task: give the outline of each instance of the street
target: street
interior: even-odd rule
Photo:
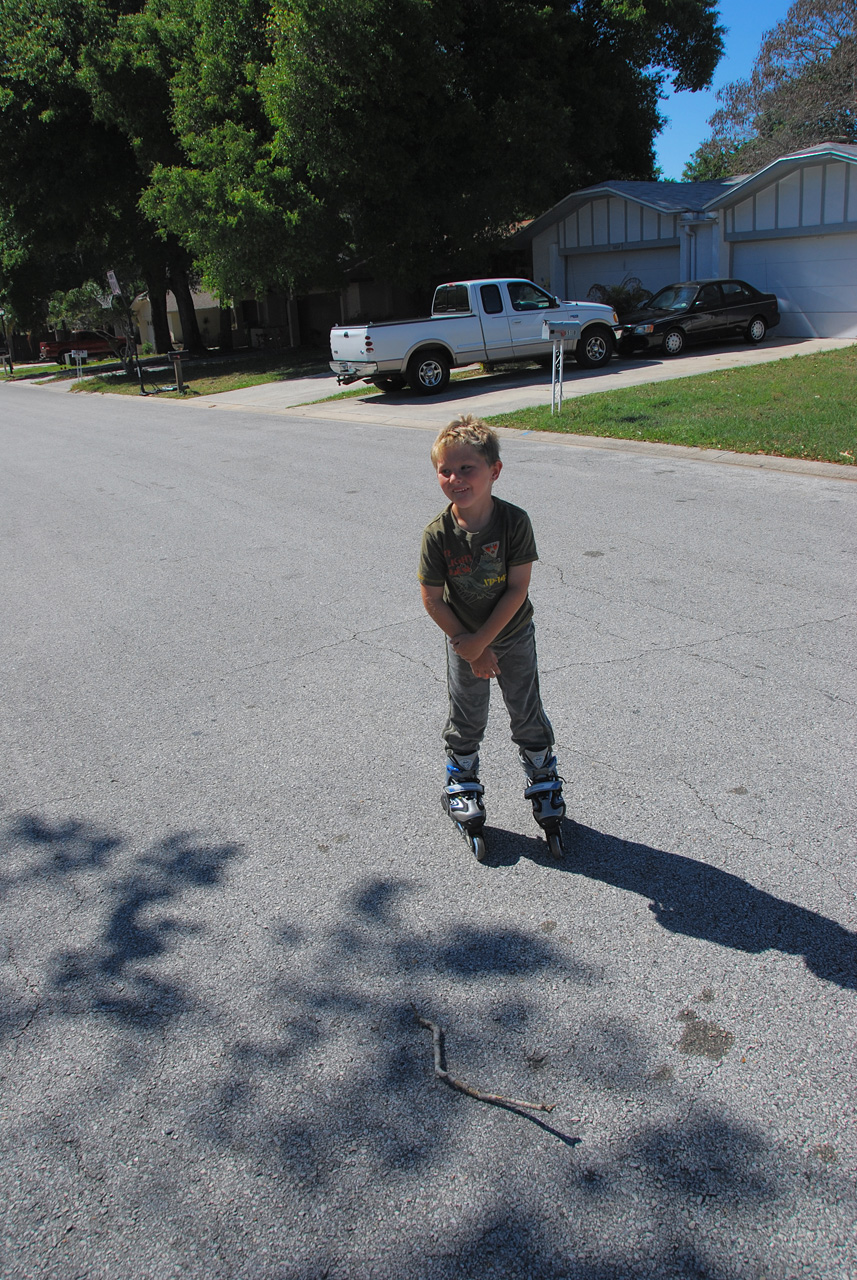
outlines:
[[[437,425],[394,424],[257,409],[205,412],[171,400],[68,395],[12,384],[0,387],[0,585],[3,602],[0,814],[3,1274],[9,1280],[455,1280],[495,1276],[552,1280],[840,1280],[857,1275],[855,1077],[855,545],[857,486],[834,468],[814,474],[696,462],[679,451],[577,446],[548,435],[505,433],[498,494],[530,511],[540,552],[532,586],[544,703],[554,725],[569,812],[562,863],[551,860],[522,795],[524,781],[496,690],[482,762],[490,858],[478,865],[440,808],[445,682],[441,635],[422,610],[415,576],[421,530],[444,504],[428,455]],[[550,1112],[518,1112],[466,1097],[433,1076],[432,1039],[417,1015],[443,1027],[449,1073],[482,1091],[556,1104]]]

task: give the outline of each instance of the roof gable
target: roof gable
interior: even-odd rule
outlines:
[[[715,181],[682,183],[657,181],[613,180],[588,187],[572,193],[546,212],[515,233],[512,239],[525,242],[587,203],[607,197],[621,198],[669,215],[698,212],[728,192],[741,179],[729,178]]]
[[[709,209],[719,209],[737,203],[781,178],[787,173],[811,164],[828,161],[836,161],[857,164],[857,144],[821,143],[778,158],[753,174],[737,179],[729,189],[712,196],[705,207]]]

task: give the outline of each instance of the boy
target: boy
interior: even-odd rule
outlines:
[[[553,748],[553,731],[540,699],[531,605],[528,594],[532,564],[538,557],[530,519],[523,510],[493,496],[492,489],[502,470],[496,433],[478,418],[468,415],[456,419],[439,433],[430,454],[448,507],[424,529],[418,578],[426,611],[446,635],[449,716],[443,733],[447,757],[447,784],[441,799],[480,860],[485,857],[483,788],[478,778],[478,752],[487,724],[491,679],[496,677],[510,718],[512,732],[529,784],[523,794],[532,801],[534,817],[546,833],[551,852],[557,857],[562,851],[560,828],[565,809]]]

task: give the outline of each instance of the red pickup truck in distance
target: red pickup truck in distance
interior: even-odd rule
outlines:
[[[116,358],[118,352],[123,352],[127,343],[124,337],[117,336],[112,343],[103,334],[87,331],[77,331],[67,338],[47,339],[39,343],[40,360],[62,361],[67,354],[73,350],[85,350],[89,357],[99,356]]]

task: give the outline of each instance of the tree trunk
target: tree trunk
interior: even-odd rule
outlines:
[[[201,354],[206,350],[200,332],[186,271],[181,267],[170,264],[170,287],[177,301],[185,349],[194,354]]]
[[[146,273],[145,280],[150,306],[155,351],[159,354],[168,353],[172,348],[167,312],[167,283],[165,273],[161,272]]]
[[[221,307],[219,314],[219,343],[221,350],[233,350],[232,312],[231,307]]]

